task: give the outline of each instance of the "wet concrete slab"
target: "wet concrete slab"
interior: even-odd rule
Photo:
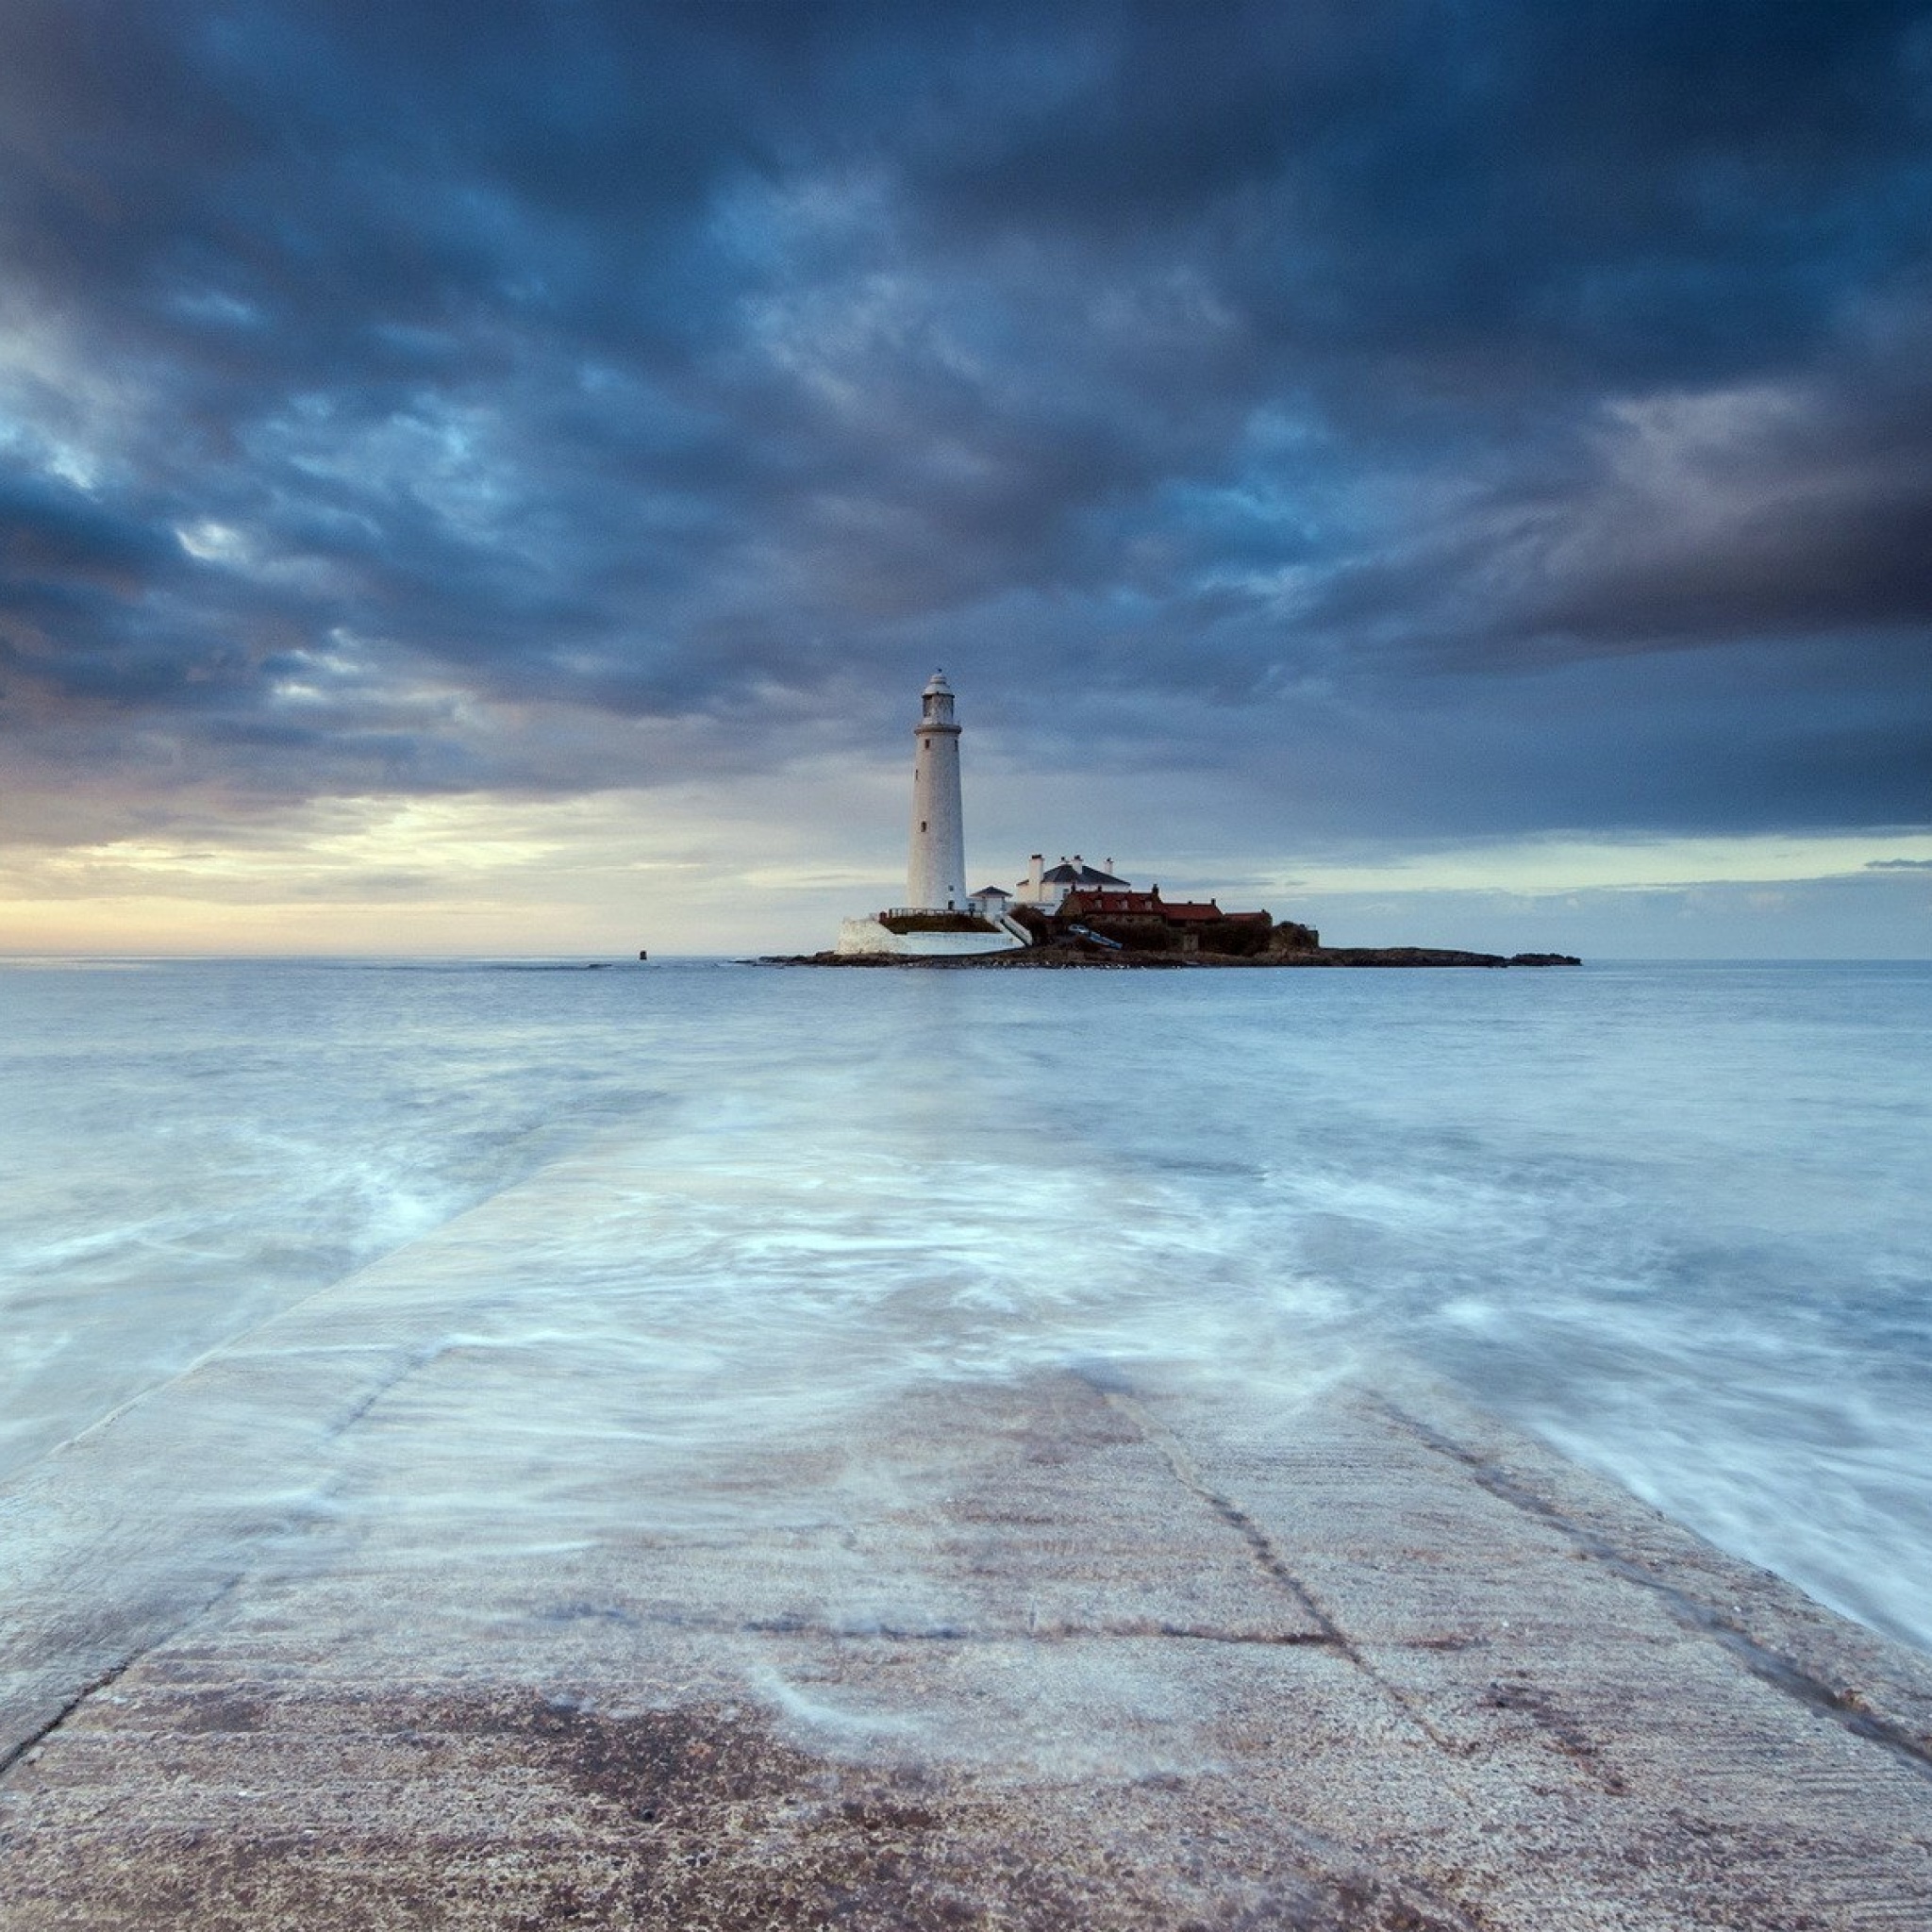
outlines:
[[[1932,1662],[1846,1624],[1423,1380],[1393,1370],[1274,1393],[1119,1365],[907,1379],[775,1442],[753,1430],[675,1439],[627,1425],[608,1387],[549,1383],[520,1351],[451,1341],[456,1251],[409,1262],[418,1290],[309,1308],[89,1436],[0,1502],[0,1523],[17,1550],[0,1650],[0,1927],[1186,1927],[1811,1932],[1932,1925]],[[195,1464],[254,1456],[259,1480],[195,1489]],[[478,1506],[492,1493],[524,1499],[512,1520]],[[184,1507],[157,1507],[157,1467]],[[424,1348],[411,1307],[443,1338]]]

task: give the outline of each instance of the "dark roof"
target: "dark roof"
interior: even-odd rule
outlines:
[[[1067,905],[1092,903],[1096,907],[1102,907],[1112,915],[1141,913],[1159,915],[1166,908],[1158,893],[1128,891],[1108,891],[1105,893],[1077,891],[1068,894]]]
[[[1096,893],[1071,892],[1062,903],[1061,913],[1106,915],[1109,917],[1137,916],[1164,919],[1171,922],[1192,923],[1252,915],[1229,915],[1213,903],[1166,901],[1154,892],[1131,891]]]
[[[1112,874],[1083,863],[1078,865],[1064,861],[1042,873],[1044,882],[1080,887],[1097,887],[1126,888],[1129,882]]]

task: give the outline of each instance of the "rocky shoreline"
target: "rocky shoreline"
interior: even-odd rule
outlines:
[[[1212,953],[1160,953],[1125,948],[1113,952],[1092,942],[1055,941],[1020,951],[961,955],[840,954],[828,951],[800,956],[766,956],[749,963],[790,967],[892,968],[932,970],[1158,970],[1358,967],[1474,967],[1485,968],[1579,966],[1581,959],[1563,954],[1527,953],[1507,956],[1452,949],[1414,947],[1374,948],[1315,948],[1242,956]]]

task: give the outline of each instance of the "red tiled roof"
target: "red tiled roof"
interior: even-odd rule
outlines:
[[[1063,916],[1139,916],[1158,918],[1176,923],[1201,923],[1230,917],[1253,918],[1258,915],[1230,915],[1212,902],[1177,902],[1163,900],[1155,892],[1109,892],[1104,893],[1069,893],[1060,909]]]
[[[1165,910],[1165,906],[1156,893],[1110,891],[1104,893],[1086,891],[1069,893],[1062,907],[1099,912],[1104,911],[1109,915],[1159,913]]]

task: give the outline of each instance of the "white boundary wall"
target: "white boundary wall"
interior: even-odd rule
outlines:
[[[895,933],[874,918],[843,920],[835,950],[840,955],[955,956],[987,954],[1021,949],[1024,941],[1008,931],[974,933],[944,932]]]

